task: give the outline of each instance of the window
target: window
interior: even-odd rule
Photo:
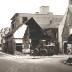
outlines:
[[[12,27],[13,30],[14,28],[14,24],[13,23],[11,27]]]
[[[52,20],[50,20],[50,24],[52,24]]]
[[[22,17],[22,22],[23,24],[26,20],[27,22],[27,17]]]
[[[11,28],[14,29],[15,28],[16,20],[17,19],[13,19],[11,23]]]

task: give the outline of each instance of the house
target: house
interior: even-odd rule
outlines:
[[[6,43],[9,43],[7,45],[14,49],[15,50],[23,51],[22,50],[24,48],[25,44],[29,44],[29,41],[27,40],[32,40],[33,42],[32,43],[34,47],[37,45],[38,45],[38,41],[41,39],[47,39],[49,41],[53,41],[58,42],[58,27],[63,17],[63,15],[53,15],[53,13],[51,12],[49,12],[49,7],[47,6],[44,6],[40,7],[40,12],[36,12],[35,14],[25,13],[17,13],[10,19],[12,20],[11,25],[11,32],[10,33],[6,35],[5,40],[6,38]],[[8,42],[11,40],[11,42],[14,42],[12,43]],[[21,50],[19,49],[20,47],[21,49]],[[13,45],[10,45],[11,44]]]
[[[62,52],[63,52],[67,50],[67,45],[68,43],[72,43],[71,37],[72,35],[72,0],[69,0],[69,4],[65,14],[62,21],[61,22],[59,26],[59,30],[58,31],[59,35],[58,40],[60,44],[61,53]],[[66,45],[65,46],[65,44],[66,44]]]

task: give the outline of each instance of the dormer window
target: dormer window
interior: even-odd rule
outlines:
[[[24,22],[27,21],[27,17],[22,17],[22,23],[26,23]]]

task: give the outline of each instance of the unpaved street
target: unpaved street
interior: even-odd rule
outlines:
[[[0,72],[72,72],[72,66],[66,65],[63,63],[63,59],[64,60],[69,56],[65,55],[61,55],[55,56],[57,55],[51,56],[39,57],[25,56],[16,56],[8,55],[0,53]]]

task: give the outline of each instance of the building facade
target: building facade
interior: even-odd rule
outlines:
[[[49,36],[51,40],[49,41],[58,42],[58,35],[59,35],[58,31],[58,27],[61,21],[62,21],[63,15],[53,15],[53,13],[49,11],[49,7],[47,6],[43,6],[41,7],[40,8],[40,12],[36,12],[35,14],[25,13],[17,13],[10,19],[12,20],[11,25],[11,32],[10,33],[6,35],[5,40],[6,38],[6,42],[8,46],[12,46],[9,44],[13,44],[9,42],[11,39],[11,42],[14,42],[14,47],[13,48],[15,51],[16,47],[17,47],[24,44],[24,42],[27,42],[23,39],[27,39],[24,37],[26,31],[24,31],[25,28],[21,31],[17,33],[18,34],[20,34],[20,32],[23,34],[23,37],[20,37],[20,35],[17,36],[17,38],[15,37],[14,36],[17,30],[18,32],[19,28],[23,26],[23,25],[27,25],[28,26],[30,30],[33,34],[32,33],[33,37],[32,35],[31,37],[33,41],[34,39],[39,37],[40,36],[40,37],[43,36],[43,38],[46,33],[48,36],[46,39],[48,39]],[[15,43],[15,40],[21,40],[21,42],[19,43]],[[30,33],[26,34],[28,40],[28,38],[29,34]],[[21,46],[22,48],[25,46]],[[32,24],[31,25],[31,26],[28,25]],[[41,31],[40,33],[38,32]],[[40,34],[41,32],[41,36]],[[38,37],[36,37],[37,35]]]

